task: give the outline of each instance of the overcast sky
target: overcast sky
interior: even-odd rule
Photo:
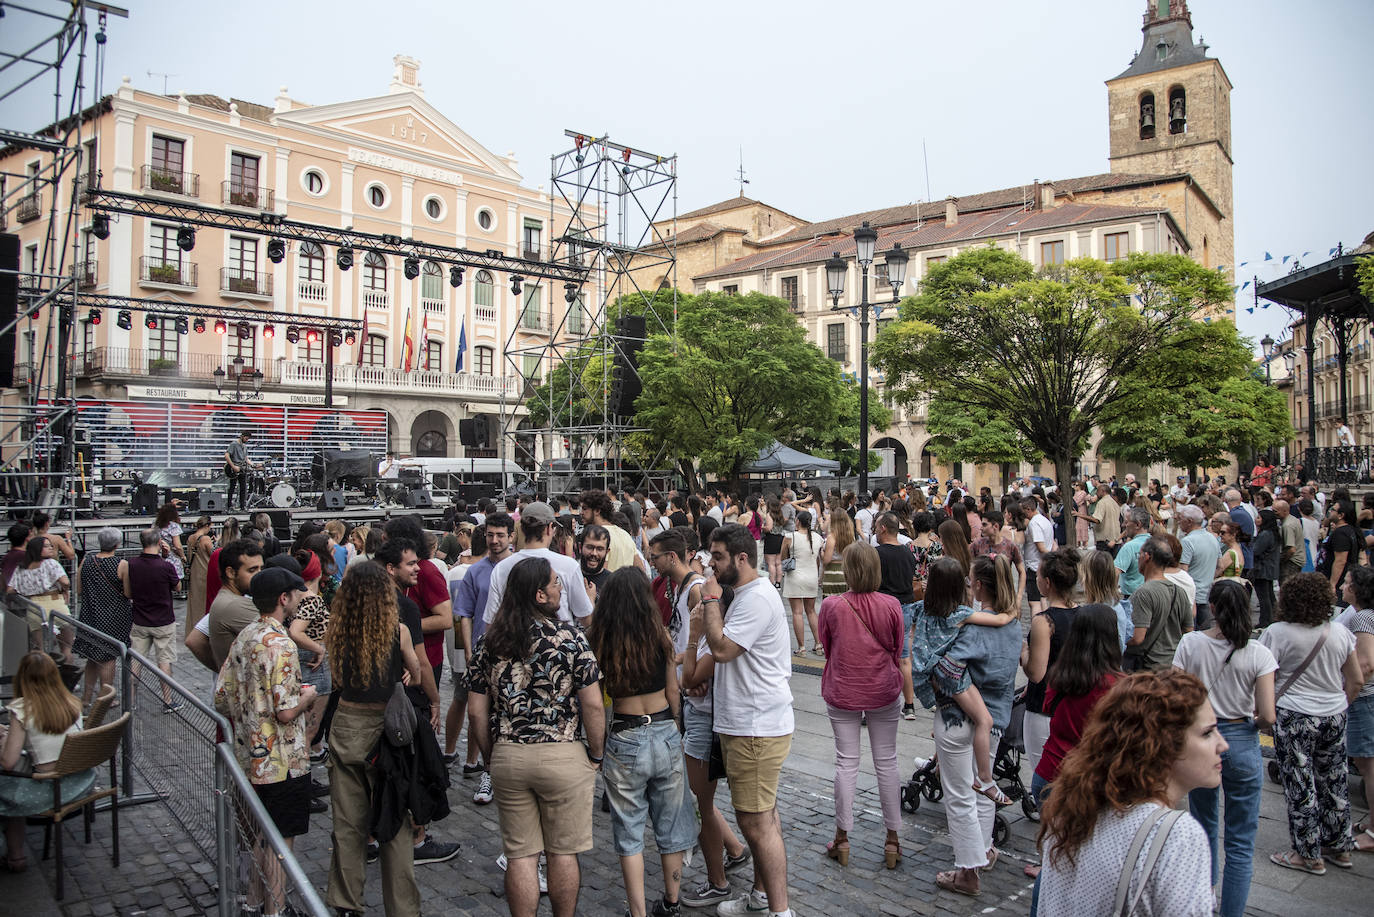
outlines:
[[[839,4],[814,0],[698,0],[685,4],[578,0],[484,3],[240,0],[232,8],[201,1],[127,0],[132,18],[110,21],[103,89],[110,92],[126,74],[142,90],[185,89],[270,104],[282,84],[297,99],[316,104],[384,94],[396,52],[418,57],[426,98],[490,150],[515,153],[526,185],[548,185],[549,156],[565,148],[564,128],[609,135],[639,149],[679,156],[679,213],[735,195],[741,148],[750,196],[812,221],[890,205],[1109,171],[1105,81],[1125,69],[1140,45],[1145,0],[1002,0],[956,3],[910,0],[881,4]],[[1191,0],[1192,21],[1235,85],[1232,102],[1237,282],[1279,277],[1284,254],[1315,264],[1339,241],[1351,248],[1374,228],[1374,183],[1368,174],[1374,131],[1367,91],[1374,81],[1374,2],[1364,0]],[[0,103],[0,125],[31,130],[51,121],[51,77]],[[1285,313],[1277,305],[1248,314],[1249,288],[1237,308],[1243,333],[1284,337]],[[12,52],[38,35],[34,19],[12,10],[0,29],[0,46]],[[0,92],[14,86],[13,69],[0,77]],[[58,0],[27,0],[62,11]]]

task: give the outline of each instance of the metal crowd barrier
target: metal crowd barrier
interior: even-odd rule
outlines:
[[[114,656],[118,709],[132,713],[129,731],[121,746],[120,807],[158,802],[207,861],[214,863],[219,917],[238,917],[246,906],[258,906],[267,894],[273,902],[288,901],[305,917],[330,917],[330,913],[266,811],[234,756],[229,723],[205,702],[131,648],[65,613],[44,610],[23,597],[11,594],[6,599],[4,646],[0,675],[13,676],[15,640],[24,638],[24,651],[33,648],[61,655],[63,643],[58,631],[69,627],[75,634],[75,650],[99,648]],[[183,653],[188,664],[199,664]]]

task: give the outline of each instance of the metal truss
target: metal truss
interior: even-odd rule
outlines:
[[[628,417],[614,415],[612,400],[618,365],[638,383],[637,372],[625,358],[628,350],[639,350],[650,335],[675,335],[676,315],[676,156],[661,156],[594,135],[568,130],[574,147],[551,157],[551,214],[560,205],[573,215],[565,232],[553,240],[551,261],[588,271],[589,283],[580,290],[563,290],[567,311],[554,309],[551,295],[540,308],[551,312],[546,337],[531,339],[521,313],[505,346],[506,359],[516,372],[527,376],[525,360],[536,361],[548,384],[527,386],[526,408],[547,418],[540,427],[525,426],[514,405],[502,402],[503,451],[508,440],[518,458],[538,460],[532,438],[543,437],[547,472],[552,475],[554,457],[562,451],[571,475],[584,483],[599,479],[602,487],[625,482],[620,470],[630,463],[646,469],[660,465],[663,452],[651,456],[645,438],[627,444],[627,435],[645,432]],[[674,291],[671,310],[664,310],[655,301],[656,284],[645,290],[637,283],[636,274],[663,279]],[[625,297],[634,305],[629,311],[645,317],[644,337],[626,335],[620,321],[627,313]],[[556,389],[552,381],[555,367],[569,365],[566,384]],[[633,452],[638,461],[628,463],[627,452]],[[666,233],[658,223],[674,227]]]
[[[332,228],[288,219],[272,211],[253,212],[147,195],[93,188],[85,193],[85,205],[94,213],[135,215],[183,224],[224,229],[286,240],[307,241],[335,248],[348,247],[358,250],[438,262],[461,267],[484,268],[513,275],[579,284],[585,281],[587,270],[571,263],[561,264],[508,256],[494,249],[481,252],[439,245],[389,234],[379,234]]]
[[[93,309],[121,310],[210,319],[222,319],[230,323],[245,321],[256,323],[264,322],[342,332],[361,331],[364,323],[359,319],[298,314],[282,314],[266,310],[211,306],[141,297],[85,293],[77,293],[73,304],[78,310]]]

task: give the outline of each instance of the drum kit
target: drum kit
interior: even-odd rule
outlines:
[[[248,509],[254,509],[270,507],[284,509],[300,506],[297,484],[304,484],[303,478],[308,479],[308,473],[292,472],[282,473],[275,471],[269,464],[248,476]]]

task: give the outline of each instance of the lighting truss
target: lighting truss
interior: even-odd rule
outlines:
[[[299,314],[287,315],[271,311],[221,307],[129,296],[117,296],[93,293],[79,293],[74,297],[77,310],[96,309],[125,310],[179,316],[190,318],[221,319],[230,324],[242,321],[257,323],[288,324],[306,328],[359,333],[363,326],[363,320]]]

